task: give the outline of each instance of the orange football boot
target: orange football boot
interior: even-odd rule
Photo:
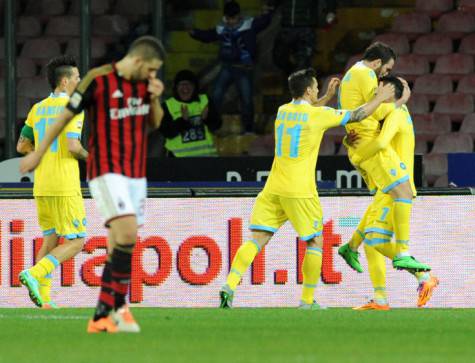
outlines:
[[[364,305],[356,307],[353,308],[353,310],[361,311],[372,310],[377,310],[386,311],[390,310],[390,309],[389,305],[383,305],[377,304],[374,300],[370,300],[369,302]]]
[[[432,276],[426,281],[424,281],[420,283],[418,289],[417,288],[418,294],[418,298],[417,307],[421,307],[427,304],[431,297],[435,288],[439,285],[439,281],[437,277],[433,276]]]
[[[93,319],[89,320],[87,328],[87,332],[90,333],[99,333],[103,332],[108,333],[117,333],[118,331],[118,327],[110,316],[108,316],[95,321]]]

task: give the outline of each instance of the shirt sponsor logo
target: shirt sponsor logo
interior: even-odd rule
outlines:
[[[150,108],[150,104],[143,104],[142,98],[134,98],[132,97],[127,99],[128,107],[120,108],[110,108],[110,116],[111,120],[123,119],[130,116],[145,115],[149,114]]]

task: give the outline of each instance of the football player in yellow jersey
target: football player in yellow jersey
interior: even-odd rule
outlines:
[[[374,299],[362,306],[354,309],[358,310],[389,310],[386,291],[386,269],[384,256],[393,259],[397,252],[396,243],[390,241],[394,233],[392,217],[393,209],[393,201],[390,195],[386,194],[379,190],[376,194],[374,200],[367,210],[352,238],[349,243],[352,250],[357,250],[363,241],[370,275],[374,290]],[[415,139],[412,119],[407,107],[404,105],[389,114],[385,120],[380,134],[375,140],[358,150],[352,158],[357,164],[369,159],[385,148],[392,147],[401,160],[401,165],[408,171],[413,197],[417,194],[413,178]],[[411,271],[419,281],[417,306],[422,306],[426,304],[432,295],[433,290],[438,284],[438,279],[427,272],[417,272]],[[387,76],[380,79],[385,83],[392,83],[395,87],[395,99],[402,97],[404,85],[399,78]]]
[[[55,308],[56,304],[50,299],[51,279],[51,274],[58,265],[74,256],[81,251],[86,233],[86,220],[84,206],[81,193],[78,160],[86,160],[88,153],[82,146],[80,140],[85,115],[81,113],[72,120],[58,138],[53,142],[35,173],[33,194],[37,205],[38,221],[43,233],[43,243],[36,257],[37,263],[32,268],[22,271],[19,276],[21,283],[28,288],[31,300],[39,307],[48,308]],[[56,117],[60,114],[68,102],[70,97],[80,80],[80,75],[74,58],[70,56],[61,56],[50,60],[46,67],[48,81],[53,90],[49,97],[35,104],[30,111],[17,144],[17,152],[26,154],[34,150],[40,143],[48,127],[55,122]],[[58,245],[59,237],[64,237],[66,243]]]
[[[314,292],[321,273],[323,238],[322,234],[323,224],[323,217],[316,186],[315,171],[320,144],[325,130],[335,127],[362,120],[372,113],[383,102],[394,95],[394,87],[390,84],[380,87],[372,100],[352,111],[312,106],[318,103],[318,84],[313,68],[294,72],[287,80],[293,101],[279,107],[275,123],[275,155],[271,171],[264,188],[255,201],[249,227],[252,232],[252,238],[240,246],[233,260],[227,280],[220,292],[221,308],[230,308],[235,290],[242,276],[254,259],[257,254],[269,241],[275,232],[289,219],[301,240],[308,242],[303,264],[303,288],[300,307],[304,309],[321,309],[314,299]]]
[[[370,181],[369,190],[379,189],[393,198],[393,210],[392,217],[397,244],[396,248],[397,252],[393,260],[393,268],[402,269],[420,271],[429,271],[431,267],[418,261],[410,255],[408,246],[409,240],[409,227],[413,193],[406,168],[403,168],[397,153],[390,147],[384,149],[372,158],[360,163],[354,159],[355,153],[361,148],[370,143],[379,135],[380,129],[379,121],[385,118],[389,113],[406,103],[411,93],[407,87],[401,98],[394,103],[387,103],[381,106],[370,117],[355,125],[348,125],[346,128],[348,132],[356,131],[360,139],[357,145],[348,148],[348,155],[351,163],[369,177],[365,179]],[[362,61],[358,62],[350,68],[343,78],[340,88],[339,99],[340,107],[347,109],[357,107],[371,98],[378,84],[378,79],[388,74],[394,65],[396,56],[393,50],[388,46],[380,42],[376,42],[369,46],[364,53]],[[339,253],[347,260],[353,259],[355,252],[346,245],[339,249]]]

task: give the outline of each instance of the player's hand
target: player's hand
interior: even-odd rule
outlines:
[[[41,160],[41,156],[37,153],[39,152],[34,151],[23,157],[20,163],[20,172],[23,174],[27,174],[25,173],[32,172],[38,166]]]
[[[402,82],[402,83],[404,87],[401,99],[401,101],[403,104],[407,103],[411,95],[411,91],[409,85],[406,80],[400,77],[397,78]]]
[[[395,90],[394,84],[388,83],[385,85],[381,82],[378,87],[376,91],[376,97],[381,98],[379,99],[383,102],[392,98],[394,98]]]
[[[148,81],[148,87],[147,91],[150,93],[151,97],[150,97],[152,101],[158,99],[162,94],[164,90],[164,86],[163,82],[159,79],[158,78],[150,77]]]
[[[208,117],[209,110],[208,106],[206,106],[201,115],[202,120],[206,120]]]
[[[346,141],[347,145],[351,147],[355,147],[357,144],[360,138],[358,134],[355,130],[350,130],[350,131],[346,136]]]
[[[327,97],[331,99],[336,93],[337,89],[340,84],[340,79],[335,77],[331,78],[327,88],[326,94],[326,98]]]
[[[187,121],[189,120],[189,111],[187,106],[183,104],[181,106],[181,110],[182,118]]]

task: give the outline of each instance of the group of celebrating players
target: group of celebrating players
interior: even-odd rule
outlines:
[[[88,321],[88,333],[140,332],[140,328],[130,311],[126,302],[131,274],[131,259],[138,228],[143,224],[146,193],[146,133],[148,127],[158,128],[164,115],[159,100],[164,88],[162,83],[156,76],[165,58],[165,51],[160,41],[150,35],[134,40],[125,57],[117,62],[93,69],[81,81],[75,60],[68,56],[55,57],[47,66],[48,80],[53,90],[50,96],[34,105],[27,118],[17,145],[17,151],[28,155],[21,161],[21,172],[35,171],[34,192],[39,222],[44,238],[34,266],[21,272],[19,277],[34,304],[43,308],[57,308],[50,296],[52,273],[57,266],[81,251],[86,233],[86,218],[80,189],[78,159],[87,160],[87,171],[90,191],[108,229],[108,253],[102,275],[99,299],[93,318]],[[388,310],[385,275],[385,257],[390,258],[394,268],[406,270],[415,276],[419,283],[418,306],[426,305],[439,281],[429,273],[431,267],[416,260],[409,253],[409,230],[412,201],[416,194],[413,180],[414,132],[411,117],[405,104],[410,96],[409,87],[404,80],[389,75],[397,57],[390,47],[382,43],[373,43],[365,52],[362,60],[351,67],[341,81],[335,78],[330,81],[326,94],[319,99],[315,70],[307,69],[296,71],[287,79],[292,101],[279,107],[275,122],[275,155],[272,169],[264,188],[255,201],[250,222],[251,238],[240,246],[234,258],[225,284],[220,291],[220,308],[230,308],[240,280],[259,252],[283,224],[289,219],[300,238],[308,244],[302,266],[303,286],[299,308],[313,310],[324,308],[315,301],[314,294],[321,273],[323,238],[323,217],[316,186],[315,172],[320,143],[327,128],[345,126],[348,133],[344,141],[351,162],[361,173],[369,189],[375,196],[350,241],[339,249],[339,253],[354,270],[362,272],[358,250],[363,242],[375,298],[356,310]],[[90,127],[88,152],[82,146],[80,140],[86,108]],[[339,110],[325,107],[338,88]],[[67,242],[59,245],[59,237],[64,237]]]

